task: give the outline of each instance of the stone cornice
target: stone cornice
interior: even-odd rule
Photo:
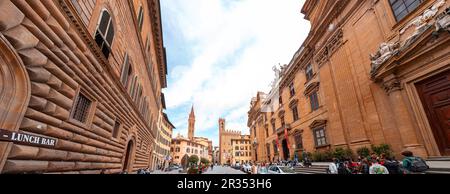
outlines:
[[[291,83],[297,73],[298,72],[305,67],[307,63],[308,65],[313,57],[313,51],[311,48],[302,46],[297,52],[294,56],[290,63],[286,72],[281,81],[280,88],[282,88],[286,87],[288,83]]]
[[[314,8],[318,1],[316,0],[306,0],[306,1],[304,5],[301,10],[301,14],[302,12],[305,16],[305,19],[309,20],[310,19],[310,15],[313,8]]]
[[[152,29],[154,36],[153,35],[156,49],[159,71],[161,85],[162,89],[167,87],[167,82],[166,78],[167,72],[167,68],[166,51],[164,45],[163,38],[162,23],[161,19],[160,0],[148,0],[148,4],[150,9],[150,13],[149,14],[151,19],[152,25]]]

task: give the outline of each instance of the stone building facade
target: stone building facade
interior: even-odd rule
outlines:
[[[182,159],[186,155],[190,156],[192,155],[196,155],[200,158],[206,158],[211,162],[213,159],[213,152],[212,141],[207,138],[203,137],[195,137],[195,112],[193,106],[189,115],[188,124],[188,137],[186,138],[180,135],[173,139],[171,143],[171,150],[172,162],[176,164],[180,164]]]
[[[219,159],[218,163],[221,165],[228,164],[232,164],[233,153],[232,142],[233,139],[240,139],[242,135],[243,134],[239,131],[234,131],[225,129],[226,125],[226,120],[220,117],[219,122]]]
[[[194,142],[198,143],[206,147],[207,149],[207,157],[204,157],[210,161],[214,160],[213,159],[213,150],[212,141],[207,138],[203,137],[194,137]]]
[[[122,171],[135,171],[140,168],[152,167],[152,161],[158,128],[158,120],[162,113],[162,97],[161,89],[166,87],[166,61],[162,35],[160,7],[159,0],[135,0],[131,1],[101,0],[45,0],[39,1],[1,0],[0,5],[0,108],[0,123],[1,133],[6,135],[0,141],[0,173],[101,173],[118,173]],[[28,138],[17,139],[18,134]]]
[[[246,164],[252,162],[252,146],[251,142],[250,137],[249,135],[243,135],[238,139],[231,139],[232,155],[231,163],[232,165],[237,164]]]
[[[273,159],[278,151],[280,159],[293,158],[294,153],[304,150],[311,152],[340,147],[348,147],[355,151],[361,147],[369,147],[374,144],[389,144],[397,155],[404,149],[409,149],[417,155],[431,158],[449,156],[450,142],[450,116],[450,65],[449,50],[450,29],[449,0],[412,1],[396,0],[362,1],[341,0],[333,1],[323,1],[307,0],[301,11],[311,23],[311,30],[308,36],[289,64],[278,71],[280,74],[279,85],[270,92],[279,91],[280,106],[272,111],[260,111],[264,104],[274,100],[270,95],[253,99],[248,122],[250,130],[255,129],[257,133],[264,133],[268,130],[264,138],[257,138],[257,145],[267,148],[258,150],[259,155],[265,155],[257,160]],[[261,127],[255,127],[259,119],[262,120]]]
[[[155,156],[156,156],[152,162],[161,166],[165,166],[169,164],[171,161],[171,155],[170,151],[172,138],[173,130],[175,128],[171,122],[170,121],[166,113],[163,113],[163,116],[161,124],[161,130],[158,131],[157,136],[157,143],[154,150]]]
[[[173,139],[171,145],[172,163],[174,164],[181,165],[181,162],[184,156],[189,156],[196,155],[200,158],[205,158],[211,161],[209,153],[208,147],[198,142],[190,140],[191,139],[181,136],[177,136],[177,137]]]
[[[219,164],[219,148],[218,146],[214,146],[213,149],[212,153],[213,152],[212,156],[213,158],[212,162],[215,164]]]

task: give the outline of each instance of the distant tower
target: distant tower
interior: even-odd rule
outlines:
[[[195,122],[194,106],[192,106],[190,115],[189,116],[188,136],[188,139],[193,140],[194,138]]]
[[[221,132],[225,131],[225,119],[221,118],[219,120],[219,131]]]
[[[224,164],[223,152],[225,151],[223,149],[225,146],[221,144],[224,143],[222,139],[223,139],[223,134],[225,131],[225,119],[221,118],[219,120],[219,164]]]

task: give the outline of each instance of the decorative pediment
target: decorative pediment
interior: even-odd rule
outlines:
[[[299,101],[297,98],[294,98],[294,100],[293,98],[289,104],[289,107],[292,107],[297,106],[297,105]]]
[[[292,134],[296,135],[297,134],[301,134],[305,131],[302,129],[296,129],[292,131]]]
[[[320,86],[320,82],[313,82],[309,84],[306,88],[304,93],[306,97],[307,96],[311,94],[311,93],[318,90]]]
[[[280,110],[278,114],[278,117],[280,117],[284,116],[285,112],[285,110]]]
[[[315,129],[321,127],[326,126],[327,122],[327,120],[316,120],[312,122],[309,127],[312,129]]]

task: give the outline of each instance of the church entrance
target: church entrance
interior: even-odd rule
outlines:
[[[416,85],[418,92],[420,96],[435,138],[437,144],[442,155],[446,156],[450,156],[450,71],[448,71],[421,82]]]

